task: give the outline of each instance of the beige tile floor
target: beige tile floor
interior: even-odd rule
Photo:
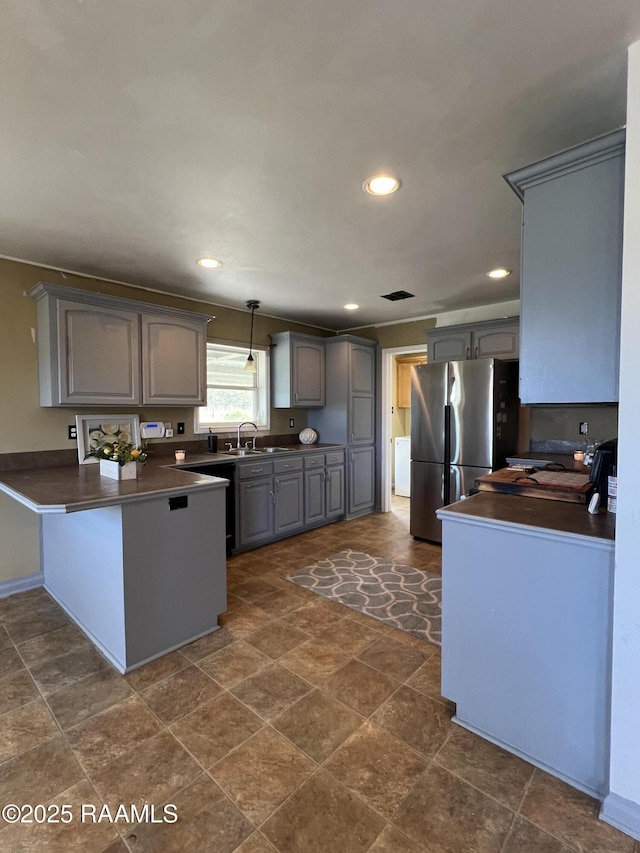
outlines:
[[[640,845],[598,820],[596,802],[451,723],[451,706],[441,697],[439,649],[294,586],[283,579],[289,571],[348,547],[439,571],[439,550],[408,535],[408,500],[394,499],[395,513],[342,522],[229,560],[229,609],[221,630],[124,677],[117,675],[41,589],[0,601],[0,803],[70,803],[75,819],[68,825],[0,825],[0,851],[147,853],[231,853],[418,853],[640,853]],[[109,806],[175,803],[179,823],[79,823],[80,803]]]

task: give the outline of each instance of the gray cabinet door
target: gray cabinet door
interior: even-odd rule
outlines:
[[[350,390],[352,394],[366,394],[373,395],[375,391],[375,363],[376,353],[375,349],[369,346],[362,346],[351,342],[350,347],[349,367],[350,373]]]
[[[142,315],[142,336],[143,403],[166,405],[199,405],[205,402],[206,376],[206,325],[188,320],[170,317]]]
[[[327,468],[324,486],[326,495],[325,500],[326,511],[325,512],[327,519],[334,518],[344,515],[345,511],[345,469],[344,465],[338,465],[336,466]]]
[[[519,324],[514,324],[513,326],[494,330],[486,329],[474,331],[473,336],[473,358],[488,358],[493,357],[501,359],[519,358]]]
[[[316,408],[325,406],[325,347],[323,338],[289,332],[281,332],[271,336],[274,345],[271,352],[272,407],[277,408]]]
[[[292,363],[293,395],[292,406],[308,407],[313,406],[325,406],[325,356],[324,345],[321,341],[317,343],[304,339],[292,338]]]
[[[615,402],[618,397],[618,381],[624,178],[624,130],[619,130],[559,154],[507,176],[507,180],[524,201],[521,290],[520,392],[521,403],[593,403]]]
[[[353,448],[348,451],[349,481],[348,514],[351,516],[370,511],[374,505],[375,448],[371,446]]]
[[[276,536],[286,533],[290,533],[302,528],[304,523],[303,477],[303,473],[301,471],[288,474],[279,474],[274,477],[275,511],[274,532]]]
[[[243,548],[249,545],[262,543],[272,538],[274,527],[274,513],[275,495],[273,491],[273,477],[240,481],[237,485],[237,516],[238,528],[237,533],[238,547]]]
[[[326,516],[325,480],[326,476],[324,467],[317,469],[306,470],[304,476],[304,521],[305,525],[310,525],[324,521]]]
[[[428,363],[464,360],[472,357],[472,334],[470,330],[456,330],[428,333],[427,339]]]
[[[351,396],[349,408],[349,443],[353,445],[364,444],[369,444],[374,441],[375,433],[375,401],[372,395],[355,394]]]
[[[123,309],[113,309],[62,300],[56,300],[56,333],[58,350],[51,379],[52,404],[138,404],[140,400],[139,314]]]

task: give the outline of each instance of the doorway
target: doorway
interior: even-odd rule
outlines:
[[[410,402],[407,384],[411,364],[426,362],[426,344],[382,349],[381,354],[382,369],[381,374],[381,394],[382,406],[381,429],[381,511],[386,512],[408,513],[409,498],[404,497],[396,500],[393,495],[395,452],[394,441],[396,437],[406,436],[410,435]]]

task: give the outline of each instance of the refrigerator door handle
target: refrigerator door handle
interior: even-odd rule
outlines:
[[[451,406],[447,404],[444,408],[444,423],[445,427],[444,446],[445,457],[444,458],[444,472],[443,493],[444,505],[447,506],[450,502],[449,468],[451,456],[451,442],[450,435],[451,413]],[[450,381],[453,385],[454,378]]]

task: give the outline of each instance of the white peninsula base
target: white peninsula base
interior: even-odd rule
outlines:
[[[162,496],[70,513],[42,514],[42,560],[46,590],[82,629],[115,667],[123,673],[150,661],[218,628],[218,615],[226,611],[225,488],[190,491],[181,498]]]
[[[456,703],[456,722],[600,800],[608,791],[608,768],[611,664],[610,657],[613,566],[613,541],[600,537],[587,527],[600,522],[588,517],[585,507],[486,493],[438,511],[443,524],[442,694]],[[537,524],[542,511],[557,519],[574,512],[577,526],[584,524],[587,536]],[[519,511],[525,523],[508,522]]]

